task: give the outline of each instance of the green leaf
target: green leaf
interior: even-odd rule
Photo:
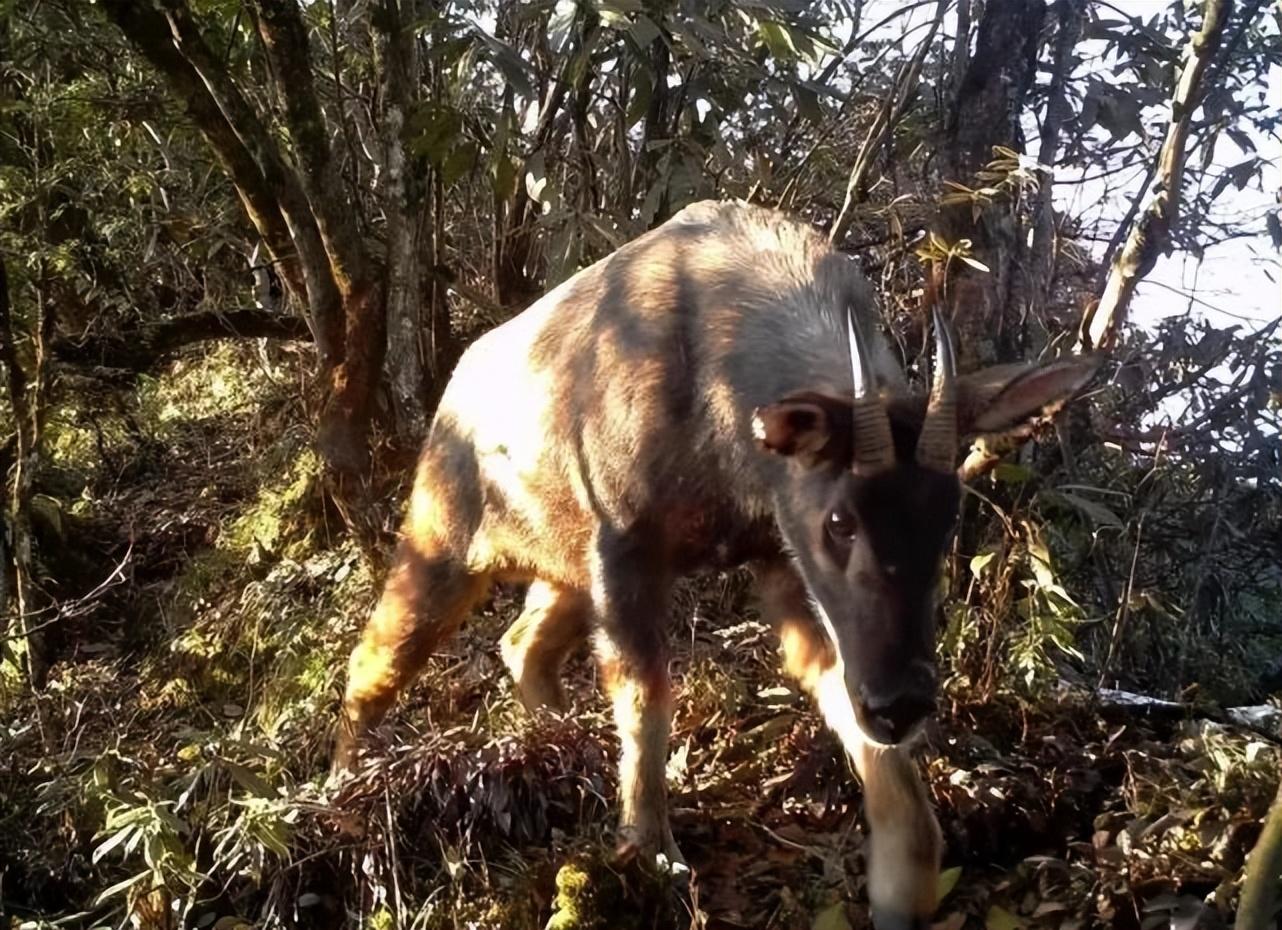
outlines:
[[[844,902],[838,901],[817,914],[812,925],[812,930],[851,930],[851,925],[848,918]]]
[[[278,796],[276,791],[263,779],[251,770],[244,766],[223,758],[222,763],[234,780],[245,790],[259,797],[272,799]]]
[[[652,19],[644,15],[638,15],[628,31],[629,35],[639,48],[643,50],[649,47],[661,34],[661,30]]]
[[[463,125],[462,115],[452,107],[438,102],[431,102],[414,111],[407,122],[406,135],[408,148],[413,154],[425,157],[436,166],[442,165],[454,147]]]
[[[821,123],[824,117],[824,113],[819,103],[818,95],[812,90],[798,84],[792,84],[791,89],[798,111],[804,118],[813,123]]]
[[[750,0],[750,2],[745,2],[741,4],[746,7],[766,10],[778,13],[797,13],[804,12],[809,4],[806,0]]]
[[[442,183],[448,187],[469,172],[475,164],[479,151],[479,146],[474,142],[468,141],[453,148],[440,168]]]
[[[1020,930],[1024,924],[1014,915],[997,905],[993,905],[989,909],[985,919],[986,930]]]
[[[495,194],[503,200],[507,200],[515,193],[517,186],[517,169],[515,164],[509,156],[503,154],[494,162],[493,187]]]
[[[95,906],[99,905],[113,897],[127,890],[134,885],[147,878],[152,874],[150,870],[146,870],[115,884],[106,889],[97,896],[94,901]]]
[[[976,555],[970,561],[969,567],[973,575],[977,578],[981,577],[984,569],[989,565],[996,556],[995,552],[990,550]]]
[[[534,91],[526,62],[508,45],[484,33],[482,37],[486,45],[489,58],[517,93],[526,98],[534,98]]]
[[[673,20],[668,24],[673,36],[680,39],[682,44],[697,58],[705,60],[712,57],[703,41],[697,34],[693,26],[679,20]],[[692,17],[691,24],[699,21],[699,17]]]
[[[648,227],[657,215],[668,187],[669,180],[667,172],[663,170],[651,186],[641,206],[640,217],[643,223]]]
[[[1010,463],[1000,463],[994,469],[992,473],[994,480],[1005,483],[1021,484],[1030,480],[1033,476],[1031,469],[1021,465]]]
[[[789,60],[798,57],[798,52],[790,30],[783,24],[769,20],[759,20],[757,26],[757,32],[774,57],[785,60]]]
[[[554,191],[546,170],[544,153],[540,151],[535,153],[526,161],[524,179],[525,190],[530,199],[540,204],[546,212],[553,200]]]
[[[1038,588],[1045,590],[1050,589],[1056,586],[1054,574],[1048,561],[1030,552],[1029,564],[1034,574]]]
[[[637,67],[632,72],[635,88],[625,116],[626,122],[629,129],[636,125],[648,112],[653,90],[653,84],[645,68]]]
[[[962,871],[962,867],[958,866],[944,870],[939,874],[937,884],[937,900],[942,901],[956,886],[960,878]]]
[[[92,861],[95,865],[99,862],[113,850],[129,839],[134,830],[142,830],[137,824],[129,824],[117,832],[93,851]]]

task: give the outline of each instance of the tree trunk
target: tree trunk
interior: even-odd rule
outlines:
[[[1187,142],[1194,114],[1202,95],[1203,79],[1208,65],[1220,44],[1226,24],[1232,12],[1232,0],[1205,0],[1202,28],[1191,37],[1185,50],[1185,59],[1172,101],[1172,116],[1158,157],[1157,184],[1149,204],[1129,231],[1126,241],[1114,260],[1100,302],[1083,317],[1079,339],[1082,349],[1108,349],[1115,343],[1119,330],[1125,322],[1136,287],[1155,265],[1160,254],[1168,251],[1172,229],[1178,217]],[[1142,191],[1136,196],[1142,198],[1148,191]]]
[[[344,344],[341,298],[330,270],[323,242],[296,172],[289,166],[257,113],[230,79],[224,66],[209,49],[189,11],[180,0],[162,0],[175,44],[194,69],[245,149],[252,155],[269,190],[274,192],[296,252],[290,256],[289,268],[298,267],[302,282],[301,293],[292,285],[299,297],[304,297],[319,358],[322,377],[343,360]]]
[[[969,67],[970,59],[969,47],[971,20],[971,0],[958,0],[956,16],[956,27],[953,51],[949,64],[949,93],[947,99],[955,107]]]
[[[975,53],[960,84],[946,131],[947,147],[944,163],[954,180],[969,186],[992,158],[994,145],[1023,151],[1020,121],[1027,95],[1034,82],[1045,6],[1042,0],[988,0],[979,19]],[[963,368],[1020,360],[1025,352],[1023,344],[1025,307],[1015,305],[1013,280],[1026,248],[1016,200],[1000,198],[975,215],[969,202],[943,209],[940,223],[948,243],[971,240],[971,253],[989,270],[985,271],[957,261],[957,274],[947,284],[953,324]],[[963,463],[962,472],[972,479],[994,466],[1003,450],[988,447],[981,441]]]
[[[414,105],[420,77],[416,43],[408,23],[414,19],[412,0],[401,1],[385,0],[378,20],[383,30],[384,159],[382,176],[384,209],[387,217],[386,272],[386,307],[388,331],[387,363],[397,430],[412,441],[421,440],[426,433],[427,415],[425,404],[427,389],[425,378],[421,246],[423,189],[411,176],[402,136],[406,116]]]
[[[7,271],[4,261],[0,258],[0,362],[7,370],[7,385],[15,421],[16,449],[7,523],[12,546],[13,610],[8,611],[9,603],[0,600],[0,608],[9,618],[4,629],[0,629],[0,643],[5,643],[7,649],[0,655],[13,654],[30,684],[37,688],[42,687],[47,667],[42,640],[31,622],[37,607],[38,595],[34,580],[34,564],[32,548],[31,502],[35,473],[38,465],[45,377],[44,345],[51,329],[51,319],[40,293],[36,294],[40,314],[34,371],[30,379],[19,358],[13,331]],[[10,565],[0,564],[0,571],[8,573]]]
[[[299,173],[290,168],[259,117],[211,54],[183,0],[164,0],[165,15],[141,0],[102,0],[104,9],[163,76],[227,171],[249,215],[295,293],[306,295],[326,385],[316,442],[329,469],[353,477],[364,476],[369,467],[369,435],[387,342],[381,269],[367,252],[334,159],[315,87],[307,33],[297,0],[258,0],[252,7],[284,105],[284,113]]]
[[[301,170],[301,182],[322,239],[343,308],[345,349],[342,362],[334,369],[318,427],[317,443],[327,466],[350,479],[362,479],[369,470],[369,436],[386,350],[385,291],[357,227],[355,206],[348,202],[329,139],[315,87],[306,29],[297,0],[258,0],[255,4],[259,28],[284,106],[285,117]]]
[[[948,122],[945,163],[952,179],[971,187],[977,174],[992,160],[994,145],[1024,150],[1020,121],[1027,95],[1034,81],[1045,8],[1043,0],[988,0],[979,21],[977,43]],[[941,220],[944,236],[951,244],[970,239],[972,254],[990,270],[984,271],[956,262],[957,274],[949,284],[953,306],[960,309],[953,322],[967,367],[1017,360],[1023,357],[1022,334],[1023,308],[1012,305],[1012,283],[1025,247],[1016,202],[1000,198],[975,216],[969,203],[945,208]]]
[[[1058,0],[1055,6],[1058,24],[1051,67],[1052,71],[1046,111],[1041,130],[1038,163],[1052,169],[1058,158],[1060,132],[1065,122],[1073,117],[1066,91],[1073,51],[1080,37],[1085,8],[1083,0]],[[1054,279],[1056,252],[1056,226],[1052,201],[1054,176],[1042,177],[1033,214],[1033,236],[1029,301],[1036,313],[1046,304]]]
[[[538,216],[533,212],[533,202],[526,191],[524,180],[529,163],[535,156],[551,150],[558,127],[557,118],[570,88],[569,75],[572,60],[570,56],[558,75],[544,100],[540,118],[529,148],[529,153],[517,173],[515,188],[507,198],[496,198],[495,215],[495,247],[493,272],[496,301],[501,305],[516,311],[523,309],[539,295],[539,287],[530,270],[530,258],[535,242],[534,226]],[[515,121],[511,108],[510,87],[505,96],[505,115]]]

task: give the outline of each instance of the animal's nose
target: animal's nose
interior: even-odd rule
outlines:
[[[923,662],[913,662],[893,688],[883,689],[861,688],[866,719],[864,723],[870,736],[879,742],[890,744],[899,743],[907,737],[918,723],[935,710],[935,676],[932,666]]]

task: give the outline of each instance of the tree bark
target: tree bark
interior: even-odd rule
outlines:
[[[427,424],[422,283],[421,244],[423,190],[413,180],[402,137],[406,117],[413,106],[420,77],[416,43],[408,23],[413,20],[413,0],[385,0],[381,7],[382,44],[384,65],[383,84],[384,149],[382,191],[387,224],[386,263],[386,297],[388,328],[387,364],[398,430],[412,440],[422,440]]]
[[[958,0],[956,29],[953,53],[949,63],[950,69],[949,92],[948,99],[954,107],[960,96],[962,87],[970,62],[969,46],[971,19],[971,0]]]
[[[1053,55],[1046,113],[1042,126],[1038,156],[1039,164],[1051,170],[1058,159],[1060,132],[1065,122],[1072,117],[1072,109],[1067,97],[1066,89],[1075,47],[1080,37],[1085,8],[1083,0],[1058,0],[1055,6],[1058,23]],[[1053,283],[1056,254],[1056,231],[1052,200],[1054,175],[1043,176],[1034,209],[1030,299],[1037,310],[1044,306]]]
[[[954,179],[968,183],[992,158],[994,145],[1023,151],[1020,121],[1027,95],[1034,82],[1045,8],[1043,0],[988,0],[978,21],[976,47],[957,90],[946,131],[945,167]],[[972,254],[989,269],[985,271],[959,262],[955,275],[947,284],[953,326],[964,368],[1020,360],[1024,355],[1023,337],[1025,308],[1013,305],[1013,280],[1026,247],[1017,204],[1007,200],[991,203],[976,217],[969,203],[945,208],[939,220],[945,237],[952,244],[968,238]],[[960,466],[966,480],[972,480],[990,470],[1009,449],[1005,443],[980,439]]]
[[[284,102],[285,118],[301,171],[301,180],[322,238],[344,310],[344,357],[332,374],[329,393],[318,423],[317,444],[327,466],[348,478],[363,478],[369,470],[369,435],[386,352],[386,321],[385,294],[378,272],[361,239],[354,207],[343,194],[345,190],[333,155],[316,91],[306,29],[297,0],[256,0],[257,23]]]
[[[300,168],[303,187],[318,225],[338,289],[344,300],[370,288],[376,277],[357,227],[353,205],[349,203],[333,154],[315,86],[307,32],[297,0],[256,0],[259,29],[282,97],[286,122]]]
[[[1045,5],[1041,0],[988,0],[979,21],[975,55],[970,60],[949,120],[944,164],[951,177],[966,184],[993,158],[994,145],[1023,151],[1020,121],[1027,95],[1035,77]],[[966,367],[1018,360],[1023,357],[1023,307],[1014,306],[1011,287],[1025,247],[1016,203],[1005,199],[989,205],[975,218],[970,204],[947,207],[940,218],[944,236],[951,244],[967,238],[972,244],[972,252],[989,270],[985,271],[961,265],[948,287],[956,312],[953,321]]]
[[[1172,114],[1159,155],[1155,191],[1147,206],[1130,229],[1126,241],[1114,260],[1101,299],[1083,318],[1079,338],[1083,350],[1112,348],[1125,321],[1138,283],[1155,267],[1159,255],[1169,251],[1171,232],[1178,218],[1186,149],[1193,114],[1201,100],[1204,74],[1221,41],[1225,26],[1232,12],[1232,0],[1205,0],[1201,30],[1191,36],[1185,50],[1184,62],[1172,101]],[[1147,191],[1141,191],[1137,196],[1142,198]]]

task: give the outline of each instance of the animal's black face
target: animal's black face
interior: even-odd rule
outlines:
[[[958,516],[961,490],[955,463],[960,439],[968,435],[1018,432],[1046,411],[1055,409],[1090,379],[1097,365],[1093,359],[1071,359],[1023,368],[1005,366],[960,379],[956,375],[952,340],[938,307],[933,311],[936,351],[930,399],[880,396],[865,341],[851,315],[849,328],[853,397],[839,398],[817,393],[796,394],[754,411],[752,433],[760,447],[788,461],[775,486],[776,517],[794,555],[818,615],[832,639],[856,720],[866,736],[880,743],[901,743],[934,708],[937,685],[933,663],[940,567]]]
[[[897,743],[909,737],[935,706],[937,679],[934,658],[940,567],[957,518],[961,487],[955,474],[936,471],[910,463],[867,477],[843,468],[813,468],[795,471],[778,503],[778,516],[813,600],[815,610],[835,644],[858,723],[867,736],[880,743]]]

